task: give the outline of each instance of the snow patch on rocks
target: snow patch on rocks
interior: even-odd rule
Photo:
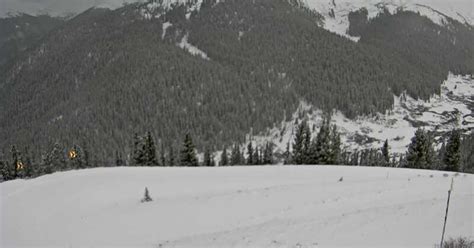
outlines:
[[[374,116],[361,116],[355,119],[349,119],[338,110],[332,115],[332,124],[336,124],[341,134],[341,139],[347,150],[361,150],[381,147],[388,138],[392,153],[405,153],[408,145],[416,130],[420,127],[440,134],[451,130],[456,127],[461,129],[466,133],[472,132],[474,128],[474,78],[470,76],[464,76],[449,74],[448,78],[441,86],[441,94],[434,96],[428,101],[414,99],[404,94],[400,96],[394,96],[394,107],[385,113],[380,113]],[[307,103],[302,101],[290,121],[285,121],[261,134],[254,136],[249,134],[247,140],[251,139],[258,145],[263,147],[267,141],[275,144],[275,152],[282,154],[286,151],[287,144],[293,143],[295,133],[302,116],[306,119],[315,137],[322,123],[323,112]]]

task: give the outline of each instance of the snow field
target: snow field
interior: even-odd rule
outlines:
[[[1,201],[0,216],[1,223],[0,234],[0,247],[16,247],[31,246],[40,247],[271,247],[430,247],[439,242],[445,210],[447,193],[453,172],[443,176],[444,172],[383,168],[324,166],[268,166],[262,167],[189,168],[104,168],[57,173],[30,180],[17,180],[0,184]],[[447,237],[473,236],[474,176],[461,174],[456,176],[447,229]],[[154,201],[148,203],[140,203],[147,186]]]

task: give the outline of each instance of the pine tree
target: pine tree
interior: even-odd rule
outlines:
[[[445,163],[446,149],[446,143],[447,142],[443,141],[441,146],[439,150],[438,151],[438,160],[441,161],[442,161],[443,167],[447,166],[445,164]],[[446,168],[441,168],[441,169],[445,169]]]
[[[199,165],[196,154],[195,146],[194,145],[191,136],[187,133],[184,140],[183,148],[181,151],[180,161],[180,165],[184,167],[198,167]]]
[[[142,203],[147,202],[148,202],[152,201],[152,197],[151,199],[149,192],[147,188],[145,188],[145,192],[144,197],[141,201]]]
[[[0,182],[7,181],[7,180],[11,180],[10,175],[10,171],[8,167],[7,163],[1,160],[0,161]]]
[[[461,136],[459,130],[453,130],[450,135],[449,139],[446,146],[446,152],[443,161],[446,167],[446,170],[451,171],[460,171],[461,161]]]
[[[157,166],[159,165],[157,157],[156,148],[154,140],[151,134],[151,132],[147,132],[145,140],[144,148],[143,153],[144,151],[144,162],[143,160],[145,166]]]
[[[168,166],[173,167],[176,165],[175,162],[175,160],[174,149],[172,145],[170,145],[168,157]]]
[[[351,156],[350,161],[350,165],[354,165],[355,166],[359,165],[360,154],[359,151],[355,151]]]
[[[161,166],[166,167],[167,165],[166,161],[165,150],[163,142],[161,143],[160,158],[161,162]]]
[[[11,159],[12,157],[11,164],[11,168],[12,173],[11,174],[12,178],[10,179],[15,179],[19,177],[21,177],[21,172],[23,169],[23,163],[21,160],[21,155],[20,153],[17,149],[15,145],[14,144],[11,148]]]
[[[143,138],[139,136],[135,132],[134,136],[133,141],[134,139],[133,151],[132,158],[132,162],[134,166],[142,166],[145,162],[146,161],[145,154],[145,149],[144,145]]]
[[[239,146],[236,144],[235,144],[233,149],[231,153],[231,165],[235,166],[236,165],[240,165],[242,161],[241,159],[241,155]]]
[[[330,161],[331,153],[330,126],[330,119],[326,117],[323,121],[319,131],[315,142],[313,142],[313,146],[312,151],[314,157],[313,162],[313,163],[318,164],[328,164]]]
[[[299,165],[305,163],[307,151],[305,145],[306,137],[307,123],[303,120],[299,125],[296,131],[296,132],[293,145],[293,150],[292,159],[295,164]]]
[[[89,168],[92,167],[92,163],[90,161],[89,150],[87,146],[85,144],[83,147],[83,152],[84,164],[85,168]]]
[[[412,139],[410,144],[408,150],[406,157],[406,165],[408,168],[429,169],[434,167],[436,162],[436,155],[434,151],[433,145],[432,143],[433,141],[429,134],[423,129],[419,129],[415,132],[415,136]]]
[[[215,155],[211,155],[210,167],[216,167],[216,162],[214,156]]]
[[[119,167],[124,165],[124,160],[123,162],[122,154],[118,151],[116,151],[115,154],[115,166]]]
[[[230,163],[229,162],[227,151],[227,148],[225,145],[223,151],[221,155],[220,166],[226,166]]]
[[[267,142],[265,146],[263,158],[263,164],[273,164],[273,146],[275,146],[271,143],[269,143]]]
[[[390,159],[388,139],[384,142],[384,143],[381,149],[383,158],[386,164],[388,165],[390,163]]]
[[[254,152],[252,162],[253,160],[253,165],[261,165],[262,162],[261,161],[260,149],[257,147],[256,147]]]
[[[43,162],[43,173],[48,174],[56,171],[63,170],[67,167],[65,165],[66,163],[64,154],[64,150],[62,147],[59,143],[55,143],[52,149],[46,156]]]
[[[212,156],[210,151],[209,148],[206,148],[204,155],[204,157],[203,166],[210,167],[212,166]]]
[[[331,164],[336,165],[340,163],[341,149],[341,138],[339,133],[337,130],[337,126],[335,125],[334,124],[331,132],[330,153],[328,164]]]
[[[312,136],[311,131],[308,125],[306,124],[304,128],[304,135],[303,150],[302,152],[303,156],[302,163],[307,164],[311,164],[311,149],[312,139],[311,141]]]
[[[254,161],[254,151],[252,143],[252,141],[250,141],[247,146],[247,165],[254,165],[256,161]]]
[[[287,145],[286,150],[284,154],[284,164],[287,165],[293,163],[290,161],[292,161],[290,149],[290,142],[288,142]]]
[[[426,149],[427,149],[427,165],[428,165],[427,169],[432,169],[436,170],[440,169],[441,165],[441,161],[438,159],[438,155],[434,147],[434,142],[435,142],[433,134],[428,132],[427,134],[428,136],[428,141]]]
[[[35,173],[35,171],[33,167],[34,165],[34,163],[32,159],[33,157],[31,153],[30,154],[30,149],[27,147],[25,147],[23,155],[23,161],[24,167],[23,172],[23,176],[29,178],[33,177]]]

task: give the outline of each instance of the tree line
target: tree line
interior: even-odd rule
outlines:
[[[250,139],[245,148],[239,143],[234,144],[229,152],[228,147],[224,146],[219,158],[219,162],[216,162],[216,152],[210,147],[204,147],[203,159],[199,160],[196,147],[190,134],[185,135],[180,151],[177,155],[172,145],[167,147],[163,145],[158,149],[152,133],[148,132],[144,135],[134,134],[131,152],[125,158],[121,152],[116,152],[113,164],[107,164],[102,161],[98,161],[89,151],[86,146],[75,145],[68,151],[57,142],[47,153],[42,154],[40,161],[35,161],[33,155],[28,148],[19,149],[15,146],[11,146],[9,159],[0,158],[0,180],[11,180],[19,178],[30,178],[61,171],[108,166],[132,166],[195,167],[204,166],[208,167],[244,165],[269,165],[279,163],[301,165],[339,165],[391,167],[438,170],[474,172],[474,160],[472,154],[472,147],[474,147],[474,134],[462,140],[460,131],[456,129],[448,133],[446,142],[442,142],[441,148],[436,151],[434,137],[432,133],[420,128],[416,132],[405,154],[391,154],[388,139],[380,149],[371,149],[359,151],[349,151],[342,149],[343,145],[336,125],[330,125],[330,117],[325,117],[318,131],[314,125],[311,129],[305,120],[298,125],[292,145],[288,144],[281,160],[276,158],[274,151],[274,144],[269,142],[262,146],[258,146]]]
[[[27,147],[22,150],[13,145],[10,150],[10,159],[5,159],[0,156],[0,181],[5,181],[20,178],[31,178],[60,171],[109,166],[129,166],[198,167],[203,166],[207,167],[245,165],[267,165],[274,164],[276,160],[274,159],[273,154],[274,147],[272,143],[267,143],[264,147],[254,146],[251,140],[247,146],[247,154],[242,150],[240,144],[234,145],[232,150],[229,154],[225,146],[220,155],[220,162],[216,164],[215,153],[209,146],[204,149],[203,159],[199,161],[196,147],[190,134],[186,134],[179,154],[175,154],[173,146],[165,147],[163,144],[159,152],[154,138],[150,131],[145,134],[141,136],[137,134],[134,135],[131,153],[124,157],[122,153],[117,151],[112,164],[97,160],[90,153],[86,146],[84,147],[74,145],[70,150],[66,150],[59,142],[55,143],[51,150],[41,155],[41,160],[35,161],[32,154]]]

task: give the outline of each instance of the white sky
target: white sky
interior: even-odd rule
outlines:
[[[0,0],[0,16],[4,16],[9,12],[23,12],[32,14],[45,13],[49,13],[53,15],[59,15],[72,12],[77,13],[81,12],[93,6],[99,6],[113,8],[119,7],[125,2],[134,0]],[[428,5],[441,11],[448,9],[451,10],[458,11],[464,15],[474,17],[474,0],[390,0],[395,2],[399,1],[403,2],[412,1]],[[328,2],[331,0],[317,0],[315,1]],[[388,0],[380,0],[384,2]]]

